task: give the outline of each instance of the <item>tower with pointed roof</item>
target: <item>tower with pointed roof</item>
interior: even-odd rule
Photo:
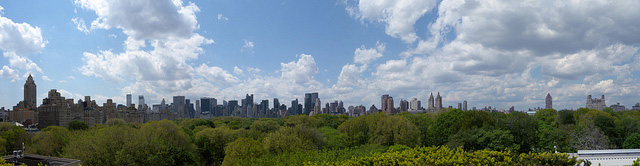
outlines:
[[[30,74],[27,79],[26,83],[24,85],[24,106],[29,109],[32,108],[36,108],[36,85],[31,74]]]
[[[434,109],[434,98],[432,93],[431,93],[429,98],[428,101],[428,107],[427,109],[431,111],[435,110]]]
[[[439,93],[439,91],[437,95],[437,96],[435,100],[436,100],[435,103],[436,110],[440,111],[440,109],[441,111],[443,107],[442,106],[442,98]]]
[[[551,98],[550,93],[548,93],[545,100],[545,108],[548,109],[552,109],[552,96]]]

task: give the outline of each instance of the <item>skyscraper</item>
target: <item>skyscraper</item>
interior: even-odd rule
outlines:
[[[138,102],[139,107],[138,105],[139,109],[140,109],[144,110],[145,108],[145,100],[143,95],[139,95],[139,104]]]
[[[467,111],[467,101],[465,101],[467,100],[463,101],[463,111]]]
[[[124,106],[128,107],[131,107],[132,103],[132,95],[131,94],[127,94],[126,97],[126,105]]]
[[[322,114],[321,107],[321,102],[319,98],[317,98],[315,102],[314,110],[314,114],[316,115],[318,114]]]
[[[434,106],[434,98],[431,92],[429,99],[428,100],[428,108],[426,108],[430,111],[434,111],[435,107]]]
[[[413,98],[413,100],[411,100],[410,105],[410,110],[412,111],[416,111],[420,110],[421,106],[421,101],[417,100],[417,98]]]
[[[387,100],[390,98],[392,98],[387,94],[384,95],[382,95],[381,98],[381,108],[382,112],[388,113],[386,112],[388,112],[387,108],[389,107],[387,106],[388,104]]]
[[[550,93],[548,93],[545,100],[545,108],[548,109],[552,109],[552,96],[551,98]]]
[[[457,109],[463,110],[462,105],[462,103],[458,103],[458,108]]]
[[[439,93],[439,91],[435,100],[435,106],[437,111],[438,111],[442,110],[443,106],[442,105],[442,98]]]
[[[318,97],[318,93],[316,92],[312,93],[305,93],[304,105],[305,107],[304,114],[309,115],[310,112],[313,111],[314,111],[315,103],[315,102]]]
[[[201,105],[200,100],[196,100],[196,106],[195,104],[196,109],[195,107],[196,111],[196,114],[201,114]]]
[[[278,109],[280,105],[279,100],[276,98],[273,99],[274,106],[273,104],[273,109],[276,111],[278,111]]]
[[[35,108],[37,107],[36,98],[36,85],[31,74],[28,77],[28,78],[24,85],[24,107],[28,109]]]
[[[187,117],[187,113],[185,109],[186,108],[185,103],[186,101],[185,96],[173,96],[172,110],[177,113],[179,117],[185,118]]]

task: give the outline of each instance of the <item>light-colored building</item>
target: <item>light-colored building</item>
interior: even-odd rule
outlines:
[[[615,104],[610,106],[610,108],[614,111],[622,111],[626,110],[626,107],[625,106],[620,104],[620,102],[618,102]]]
[[[595,99],[590,95],[588,95],[586,104],[586,108],[590,109],[594,109],[602,111],[605,107],[606,109],[605,99],[605,95],[602,95],[601,99]]]
[[[548,93],[545,99],[545,108],[548,109],[552,109],[552,96],[551,98],[550,93]]]
[[[421,108],[421,101],[416,98],[413,98],[410,102],[410,110],[413,112],[419,111]]]
[[[612,149],[610,150],[578,150],[578,153],[570,153],[569,155],[577,157],[578,160],[588,160],[593,165],[611,166],[626,165],[632,165],[634,161],[640,158],[640,149]]]

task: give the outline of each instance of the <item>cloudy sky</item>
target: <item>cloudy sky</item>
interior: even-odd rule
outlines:
[[[618,102],[629,107],[640,101],[640,1],[583,0],[579,1],[533,0],[450,0],[444,1],[422,0],[311,0],[259,1],[239,0],[217,1],[145,0],[94,0],[40,1],[24,0],[20,1],[0,1],[0,106],[10,107],[22,100],[24,79],[30,74],[35,76],[39,104],[50,89],[58,89],[65,97],[79,99],[88,94],[99,103],[104,103],[108,97],[123,104],[125,94],[144,95],[148,103],[159,103],[163,97],[170,102],[173,95],[183,95],[193,99],[205,96],[229,100],[241,98],[246,93],[255,94],[256,99],[278,98],[289,106],[291,99],[302,99],[305,92],[319,92],[322,102],[341,100],[347,105],[380,105],[380,95],[390,94],[395,100],[417,98],[425,102],[430,93],[441,93],[445,107],[467,100],[470,107],[492,106],[506,109],[512,105],[518,110],[544,106],[544,98],[548,92],[554,97],[554,109],[584,107],[587,95],[607,95],[607,104]]]

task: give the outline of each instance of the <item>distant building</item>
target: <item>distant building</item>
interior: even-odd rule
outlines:
[[[610,108],[614,111],[622,111],[626,110],[626,107],[625,106],[620,104],[620,102],[618,102],[615,104],[610,106]]]
[[[429,99],[429,105],[427,109],[428,112],[437,112],[442,110],[443,109],[442,104],[442,98],[438,92],[436,97],[434,101],[434,98],[431,92]]]
[[[315,93],[307,93],[305,94],[304,105],[304,113],[305,115],[309,115],[314,110],[316,99],[318,99],[318,92],[313,92]]]
[[[36,85],[31,75],[32,74],[30,74],[27,79],[26,83],[24,85],[24,108],[31,109],[35,108],[37,107],[36,100]]]
[[[414,99],[410,101],[410,111],[415,112],[420,110],[421,108],[421,101],[416,98],[412,98]]]
[[[396,113],[404,112],[407,112],[409,109],[409,102],[406,100],[400,100],[400,108],[397,112],[396,110]]]
[[[467,101],[465,101],[467,100],[463,101],[463,111],[467,111]]]
[[[132,94],[126,94],[126,105],[124,106],[128,107],[131,107],[132,103]]]
[[[177,113],[179,117],[184,118],[188,117],[188,114],[186,108],[186,100],[185,96],[173,96],[172,107],[173,105],[172,111]]]
[[[548,93],[545,99],[545,108],[548,109],[552,109],[552,96],[551,98],[550,93]]]
[[[456,108],[462,110],[462,103],[458,103],[458,108]]]
[[[591,95],[588,95],[586,104],[586,108],[590,109],[594,109],[602,111],[605,107],[606,109],[605,99],[605,95],[602,95],[601,99],[593,99]]]
[[[636,103],[632,108],[632,110],[640,110],[640,103]]]

